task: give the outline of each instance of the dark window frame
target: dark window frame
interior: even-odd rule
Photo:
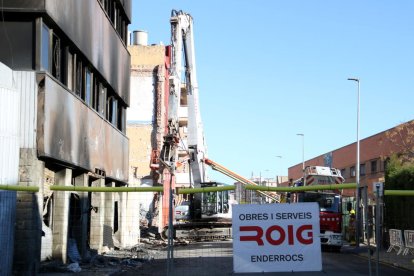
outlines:
[[[371,169],[370,167],[371,174],[374,174],[378,172],[378,160],[372,160],[370,163]]]
[[[355,166],[351,166],[350,169],[350,177],[356,177],[356,173]]]
[[[360,176],[365,176],[366,174],[366,167],[365,163],[361,164],[360,165],[360,172],[359,170]]]
[[[43,22],[41,23],[40,34],[40,64],[40,70],[44,70],[45,71],[50,72],[51,58],[51,29]]]

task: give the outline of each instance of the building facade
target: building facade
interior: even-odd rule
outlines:
[[[390,129],[360,140],[360,187],[366,187],[369,205],[374,203],[374,195],[373,186],[375,182],[384,182],[385,172],[388,160],[392,154],[399,154],[403,153],[408,149],[413,147],[414,143],[413,135],[414,127],[414,121],[410,121]],[[357,144],[353,143],[348,145],[311,159],[305,161],[305,166],[324,166],[333,167],[339,169],[346,183],[356,183],[356,164]],[[302,177],[302,163],[288,168],[288,176],[291,181]],[[344,190],[344,196],[355,197],[356,190]]]
[[[19,94],[19,141],[19,174],[18,185],[39,187],[39,193],[17,192],[15,237],[13,265],[16,272],[36,275],[41,259],[54,258],[66,263],[70,244],[76,244],[81,254],[86,254],[90,248],[101,252],[106,248],[114,247],[114,243],[128,244],[128,234],[124,232],[128,223],[125,216],[126,194],[52,191],[50,185],[113,187],[126,185],[128,180],[128,140],[126,136],[126,110],[129,104],[129,73],[130,56],[127,50],[128,25],[131,18],[131,0],[44,0],[22,1],[6,0],[2,3],[0,53],[0,61],[13,71],[13,83]]]
[[[171,46],[157,45],[148,45],[148,34],[144,31],[134,31],[132,37],[132,43],[129,47],[131,58],[131,104],[127,114],[127,131],[130,142],[130,182],[142,186],[164,185],[167,190],[169,186],[169,177],[158,172],[158,158],[163,147],[164,137],[168,131],[168,120],[171,50]],[[188,107],[187,92],[184,84],[182,84],[180,102],[178,110],[179,132],[180,142],[177,149],[178,153],[178,160],[173,181],[173,187],[190,187],[190,173],[187,132],[188,126]],[[161,194],[141,193],[139,201],[144,213],[148,214],[152,226],[158,226],[160,230],[168,224],[169,198]],[[187,198],[181,195],[174,199],[177,205]]]
[[[151,162],[154,166],[158,165],[156,160],[150,161],[153,156],[157,157],[161,150],[163,142],[163,138],[167,130],[167,126],[169,71],[170,55],[169,53],[170,47],[162,45],[148,45],[148,34],[144,31],[133,31],[132,36],[131,44],[128,48],[131,55],[131,104],[127,114],[127,135],[130,141],[129,168],[130,184],[138,186],[153,186],[160,185],[161,178],[156,167],[151,168]],[[138,200],[141,212],[142,220],[148,220],[149,225],[162,228],[163,208],[158,208],[164,197],[160,194],[148,192],[138,194]]]

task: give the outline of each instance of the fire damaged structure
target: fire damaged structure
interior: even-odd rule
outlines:
[[[18,124],[19,132],[19,168],[18,185],[39,187],[39,193],[18,192],[14,203],[10,203],[7,208],[15,208],[13,271],[18,273],[35,275],[42,260],[52,258],[67,263],[68,253],[71,244],[76,244],[81,255],[85,255],[90,248],[99,252],[118,244],[125,246],[138,243],[138,237],[127,218],[136,217],[128,208],[128,193],[105,193],[54,191],[50,189],[50,185],[113,187],[126,186],[128,179],[128,159],[129,143],[126,134],[126,110],[129,105],[130,65],[130,55],[127,49],[128,26],[131,18],[131,0],[3,0],[1,18],[0,62],[12,70],[12,82],[19,95],[20,120]],[[0,242],[8,237],[0,236]],[[0,95],[2,102],[6,100]]]

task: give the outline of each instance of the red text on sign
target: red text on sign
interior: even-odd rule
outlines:
[[[255,232],[255,235],[244,236],[240,235],[240,241],[252,241],[256,242],[260,246],[264,246],[263,236],[267,242],[272,245],[279,245],[283,243],[287,239],[289,245],[295,245],[295,237],[297,242],[307,245],[313,243],[313,238],[312,225],[303,225],[298,227],[295,232],[293,225],[288,225],[286,229],[278,225],[273,225],[264,230],[261,226],[240,226],[240,232]],[[304,236],[307,234],[307,237]]]

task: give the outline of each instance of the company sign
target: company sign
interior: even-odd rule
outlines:
[[[319,214],[319,207],[317,203],[278,204],[248,205],[233,205],[233,268],[235,272],[272,272],[313,271],[321,271],[322,267],[320,237]]]

